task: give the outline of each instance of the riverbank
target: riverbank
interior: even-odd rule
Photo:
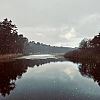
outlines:
[[[0,62],[9,62],[15,60],[13,59],[19,57],[26,58],[27,55],[28,57],[29,55],[17,54],[3,54],[5,55],[0,55]],[[31,58],[28,58],[26,59],[31,59],[32,57],[32,60],[34,58],[35,59],[39,58],[40,60],[41,56],[42,56],[44,55],[38,56],[40,55],[30,55],[30,56]],[[60,58],[64,57],[64,54],[60,53],[61,54],[53,54],[52,56],[55,57]],[[45,55],[45,57],[48,57],[48,55]],[[22,56],[23,56],[24,57],[22,57]],[[50,56],[50,57],[51,57],[51,56]]]
[[[0,55],[0,62],[6,62],[11,61],[15,58],[22,56],[24,55],[20,53],[18,54],[8,54]]]
[[[59,53],[61,54],[54,54],[54,56],[59,58],[60,56],[61,58],[64,57],[64,53]]]
[[[100,64],[100,53],[97,53],[93,50],[87,50],[89,49],[83,50],[78,50],[80,49],[72,51],[71,51],[64,54],[64,57],[69,60],[81,62],[84,60],[86,61],[87,60],[96,61],[94,62],[99,62]]]

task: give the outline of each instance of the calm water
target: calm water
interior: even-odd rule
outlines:
[[[100,85],[99,87],[100,81],[100,65],[98,62],[98,64],[93,62],[85,63],[87,62],[77,64],[66,60],[64,58],[60,58],[58,59],[54,57],[41,57],[41,59],[32,59],[32,56],[27,58],[26,60],[24,56],[23,58],[25,59],[18,59],[11,62],[4,63],[0,63],[0,100],[100,100]]]

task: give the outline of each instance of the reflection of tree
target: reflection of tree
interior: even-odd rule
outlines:
[[[94,61],[90,61],[88,62],[83,62],[82,65],[79,66],[79,70],[82,75],[83,76],[91,78],[93,78],[94,82],[97,82],[100,87],[100,63],[92,62]]]
[[[79,70],[82,76],[86,77],[91,78],[95,81],[93,82],[97,82],[100,87],[100,61],[96,62],[98,61],[89,60],[79,59],[71,58],[66,59],[73,62],[73,63],[77,63],[79,66]]]
[[[4,97],[6,94],[10,94],[10,91],[14,89],[15,87],[15,82],[18,76],[20,76],[21,78],[22,74],[22,73],[26,72],[26,69],[23,62],[17,62],[13,61],[15,62],[1,63],[0,64],[0,92]]]
[[[9,95],[11,90],[15,90],[13,89],[17,86],[16,85],[15,83],[16,79],[21,78],[22,74],[26,72],[28,67],[34,67],[36,65],[37,66],[48,63],[52,62],[65,61],[65,59],[53,59],[49,58],[51,59],[47,59],[33,60],[28,60],[22,59],[24,60],[18,60],[10,62],[6,62],[0,63],[0,93],[4,96],[6,96],[7,93]]]
[[[66,60],[63,58],[56,59],[54,58],[49,58],[45,59],[36,59],[32,60],[28,59],[30,60],[24,59],[20,61],[23,61],[26,66],[33,67],[36,65],[38,67],[40,65],[41,65],[53,62],[60,62],[58,61],[62,62]]]

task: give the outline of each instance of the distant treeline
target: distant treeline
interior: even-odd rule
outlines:
[[[5,19],[4,20],[0,22],[0,54],[10,54],[14,53],[18,54],[19,53],[28,54],[33,53],[31,54],[38,53],[64,53],[68,51],[72,50],[72,48],[62,47],[57,47],[44,44],[37,42],[36,44],[34,41],[30,42],[28,42],[28,39],[21,34],[19,35],[17,30],[18,30],[15,24],[12,24],[12,21],[7,19],[7,18]]]
[[[32,41],[30,43],[29,41],[30,49],[31,54],[32,53],[45,54],[58,53],[66,53],[66,52],[74,50],[74,48],[64,47],[60,47],[47,45],[39,42],[35,43],[36,42]]]
[[[92,39],[86,39],[86,38],[81,41],[78,49],[70,52],[68,52],[65,54],[65,58],[81,59],[90,59],[99,61],[100,59],[100,32],[99,35],[94,36],[94,38]]]

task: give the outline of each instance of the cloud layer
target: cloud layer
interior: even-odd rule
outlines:
[[[8,18],[12,20],[18,27],[20,33],[22,33],[27,37],[31,40],[37,41],[52,45],[67,46],[78,46],[78,45],[82,38],[91,38],[95,35],[100,31],[100,8],[99,3],[100,5],[100,0],[57,0],[9,0],[0,0],[0,20],[1,20],[7,17]]]

